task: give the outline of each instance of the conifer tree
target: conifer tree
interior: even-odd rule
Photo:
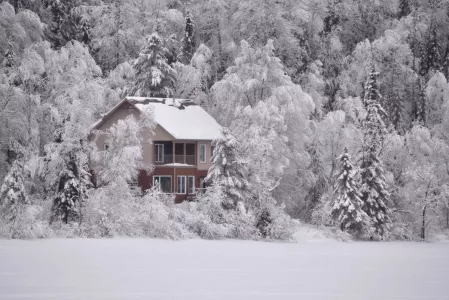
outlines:
[[[377,76],[379,75],[375,70],[374,66],[372,66],[371,69],[368,79],[365,85],[365,88],[364,103],[367,108],[369,101],[374,101],[378,103],[380,102],[381,98],[381,96],[378,90],[377,80]]]
[[[52,23],[50,27],[50,30],[52,34],[51,38],[53,46],[58,49],[64,45],[64,39],[61,34],[61,28],[63,23],[66,18],[67,14],[67,8],[62,1],[58,0],[50,2],[50,10],[52,18]]]
[[[0,189],[0,216],[6,217],[6,221],[14,221],[20,212],[21,206],[29,204],[29,202],[24,185],[23,172],[23,165],[19,158],[14,161],[14,162],[5,179]]]
[[[328,0],[327,7],[327,12],[326,16],[323,21],[324,21],[324,32],[328,33],[331,32],[333,27],[338,24],[340,20],[336,13],[336,5],[340,3],[342,1],[340,0]]]
[[[245,177],[247,177],[245,163],[239,155],[240,147],[240,143],[232,134],[228,129],[223,129],[222,133],[223,137],[214,141],[212,146],[215,146],[214,152],[211,159],[211,166],[205,181],[220,186],[226,196],[226,200],[223,204],[223,207],[227,209],[235,209],[240,201],[244,203],[250,199],[249,184]]]
[[[399,19],[403,17],[408,16],[411,12],[411,10],[409,0],[400,0],[399,7]]]
[[[398,133],[402,134],[404,129],[404,118],[403,120],[404,107],[403,103],[402,98],[396,95],[394,98],[394,101],[392,101],[391,106],[391,121],[395,129]]]
[[[442,72],[448,81],[449,81],[449,42],[448,42],[445,53],[443,58],[442,67]]]
[[[425,86],[426,86],[425,82],[426,80],[421,76],[419,76],[418,81],[418,97],[415,106],[415,111],[414,120],[423,126],[426,126],[427,116],[427,100],[425,92]]]
[[[345,147],[345,152],[338,159],[341,165],[341,170],[336,179],[334,192],[335,198],[332,202],[332,210],[331,214],[333,219],[337,222],[343,231],[350,231],[359,234],[361,234],[369,228],[369,218],[362,208],[363,203],[361,199],[362,195],[355,179],[356,173],[350,159],[347,149]]]
[[[437,34],[436,30],[435,25],[432,25],[430,31],[430,39],[427,46],[427,66],[429,71],[434,71],[432,72],[440,71],[441,69],[441,57],[439,52],[439,48]]]
[[[418,72],[421,77],[426,77],[429,71],[428,59],[426,46],[425,44],[421,44],[419,50],[419,55],[420,59]]]
[[[57,192],[53,202],[52,213],[53,211],[53,218],[56,218],[66,223],[77,221],[81,222],[82,214],[81,210],[87,199],[87,192],[91,185],[90,177],[85,160],[84,162],[77,156],[81,154],[75,149],[69,151],[66,156],[65,167],[61,170],[57,184]]]
[[[178,58],[181,63],[185,64],[189,64],[192,57],[195,51],[195,42],[194,40],[195,28],[192,16],[190,12],[191,11],[187,11],[185,19],[186,21],[184,33],[184,36],[181,41],[181,50]]]
[[[168,63],[167,59],[168,51],[163,40],[157,33],[153,33],[148,37],[145,45],[141,50],[138,57],[135,61],[134,65],[136,72],[135,82],[130,90],[130,94],[137,96],[169,97],[173,95],[174,91],[173,87],[176,79],[176,72]]]
[[[15,63],[14,62],[15,56],[14,47],[12,43],[10,41],[8,44],[8,47],[5,52],[4,65],[6,68],[10,68],[14,66]]]
[[[389,210],[386,204],[389,199],[389,194],[385,180],[384,174],[383,165],[379,157],[380,153],[386,133],[386,127],[379,113],[385,113],[378,101],[378,95],[377,86],[375,80],[367,87],[373,91],[367,91],[368,96],[367,100],[367,115],[363,125],[363,141],[361,161],[361,187],[363,204],[362,208],[371,219],[374,230],[375,238],[382,238],[388,233],[390,220],[389,215]],[[369,78],[376,78],[373,74],[375,72],[373,68]]]

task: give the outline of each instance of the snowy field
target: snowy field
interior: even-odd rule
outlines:
[[[327,240],[313,241],[301,240],[297,243],[274,243],[239,241],[215,241],[191,240],[178,242],[146,239],[112,239],[97,240],[69,239],[55,240],[19,241],[0,240],[0,299],[181,299],[185,300],[216,299],[230,300],[301,299],[381,300],[418,299],[449,299],[449,242],[427,243],[404,243],[400,242],[382,243],[358,242],[346,243]]]

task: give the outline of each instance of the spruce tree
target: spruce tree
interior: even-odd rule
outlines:
[[[67,16],[68,12],[67,8],[62,1],[58,0],[50,2],[50,11],[52,19],[52,23],[49,27],[52,34],[50,38],[54,47],[58,49],[64,45],[65,38],[63,38],[61,28],[63,23]]]
[[[4,65],[7,69],[8,68],[14,67],[15,63],[14,64],[15,56],[14,47],[12,43],[10,42],[9,41],[8,46],[5,52],[4,59]]]
[[[440,57],[438,41],[437,33],[435,25],[432,25],[430,31],[430,38],[427,47],[427,62],[428,70],[433,72],[440,71],[441,69],[441,57]]]
[[[212,146],[215,146],[214,152],[211,159],[211,167],[210,167],[205,181],[209,184],[213,183],[221,187],[226,197],[226,201],[223,202],[223,207],[227,209],[235,209],[240,201],[244,203],[250,199],[249,184],[247,180],[246,181],[247,173],[245,163],[239,155],[240,147],[240,143],[232,134],[228,129],[223,129],[222,133],[223,137],[214,141]]]
[[[447,80],[449,81],[449,43],[448,41],[446,48],[445,54],[444,55],[442,65],[442,71]]]
[[[88,171],[86,162],[83,163],[78,156],[81,154],[75,149],[68,151],[65,156],[65,168],[60,172],[57,184],[57,191],[56,196],[53,201],[53,205],[52,210],[53,220],[56,218],[66,223],[73,222],[81,222],[81,210],[84,205],[87,198],[87,194],[88,190],[91,186],[90,176]]]
[[[399,13],[398,15],[399,19],[403,17],[408,16],[411,12],[411,10],[409,0],[400,0],[399,7]]]
[[[404,131],[404,118],[403,120],[404,107],[403,103],[402,98],[397,95],[392,99],[394,99],[391,104],[391,121],[396,131],[401,135]]]
[[[419,51],[420,62],[419,63],[419,71],[418,69],[419,76],[424,77],[426,77],[429,71],[428,57],[426,49],[427,49],[425,42],[423,45],[423,42],[420,46]]]
[[[361,187],[363,204],[362,208],[371,219],[375,234],[374,238],[382,238],[388,233],[390,220],[389,215],[389,210],[386,204],[389,199],[389,194],[385,180],[384,174],[383,165],[379,157],[380,153],[386,133],[386,127],[380,115],[384,111],[378,100],[378,90],[373,88],[377,86],[375,81],[367,87],[373,89],[371,92],[367,91],[370,96],[366,99],[367,103],[367,116],[363,123],[363,141],[361,161]],[[375,78],[373,69],[369,78]]]
[[[371,71],[368,77],[368,79],[365,85],[365,90],[364,101],[365,107],[367,107],[369,103],[369,101],[374,101],[378,103],[380,102],[381,98],[381,96],[378,90],[377,80],[377,76],[379,75],[375,70],[374,66],[371,66]]]
[[[173,88],[176,78],[176,72],[168,63],[167,59],[168,51],[163,40],[157,33],[153,33],[148,37],[145,45],[141,50],[138,57],[135,61],[134,66],[136,70],[136,76],[133,85],[130,90],[130,94],[136,96],[171,97],[174,92]]]
[[[13,221],[17,218],[20,213],[23,206],[29,204],[29,201],[26,192],[24,184],[23,173],[23,165],[19,158],[14,161],[14,162],[5,179],[0,189],[0,216],[2,216],[8,221]]]
[[[184,33],[184,36],[181,41],[181,49],[180,53],[178,57],[179,61],[184,64],[189,64],[192,57],[195,51],[195,43],[194,39],[195,29],[194,23],[190,11],[187,11],[185,19],[186,21]]]
[[[427,118],[427,98],[425,93],[426,79],[421,76],[419,76],[418,81],[418,97],[415,104],[415,108],[414,121],[422,125],[422,126],[426,126]]]
[[[336,179],[334,192],[335,198],[332,202],[332,210],[331,214],[333,219],[339,224],[341,230],[355,233],[359,235],[365,232],[369,227],[369,218],[362,208],[363,203],[361,199],[362,195],[355,179],[356,173],[350,159],[347,149],[345,147],[345,152],[338,159],[341,165],[341,170]]]

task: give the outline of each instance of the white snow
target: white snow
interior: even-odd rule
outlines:
[[[171,163],[169,164],[165,164],[161,166],[179,167],[194,167],[196,166],[187,164],[179,163]]]
[[[134,105],[141,111],[145,106],[150,105],[153,107],[155,122],[161,126],[177,139],[194,140],[214,140],[222,137],[221,132],[222,127],[218,124],[214,118],[210,115],[199,105],[191,105],[187,106],[183,109],[179,109],[178,107],[182,101],[189,101],[185,99],[175,99],[175,106],[173,106],[173,99],[167,97],[165,100],[166,104],[158,103],[150,103],[148,104],[138,103]],[[139,97],[127,97],[126,99],[138,102],[141,102],[147,99],[160,100],[164,100],[165,99]]]
[[[302,241],[298,243],[274,243],[239,241],[206,241],[202,240],[172,241],[145,239],[113,239],[107,240],[71,239],[30,241],[0,240],[0,299],[122,299],[213,300],[265,300],[270,299],[283,300],[318,299],[355,300],[448,299],[449,257],[449,243],[354,242],[348,243],[325,241],[314,243]]]

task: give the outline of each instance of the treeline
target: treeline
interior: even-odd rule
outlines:
[[[86,141],[90,126],[125,95],[191,98],[202,106],[227,128],[239,145],[232,156],[238,163],[237,181],[242,189],[236,199],[223,179],[220,188],[227,197],[223,206],[235,211],[241,202],[248,213],[252,206],[254,224],[275,223],[270,215],[277,215],[284,210],[292,217],[319,225],[336,226],[361,238],[425,238],[428,232],[449,228],[449,88],[447,80],[449,69],[449,5],[447,1],[434,0],[366,1],[362,0],[246,1],[184,1],[118,0],[64,1],[19,0],[0,2],[0,64],[0,179],[5,178],[1,196],[4,209],[26,194],[27,203],[48,208],[48,220],[58,220],[64,223],[79,222],[82,201],[88,201],[95,192],[89,184],[88,158],[98,151]]]

